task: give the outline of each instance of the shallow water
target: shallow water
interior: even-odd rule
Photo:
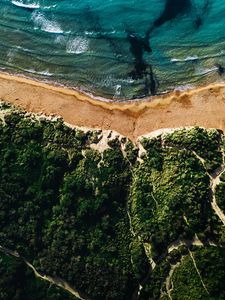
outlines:
[[[209,82],[223,80],[223,73],[225,65],[225,0],[104,0],[6,0],[1,0],[0,7],[2,14],[0,21],[0,68],[9,71],[45,80],[54,81],[90,92],[96,95],[118,99],[130,99],[164,92],[175,88],[184,89],[191,86]],[[218,73],[218,63],[220,67]]]

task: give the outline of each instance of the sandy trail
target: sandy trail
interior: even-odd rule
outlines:
[[[186,126],[202,126],[208,128],[218,128],[225,131],[225,83],[215,84],[183,92],[173,92],[166,95],[153,97],[154,98],[123,103],[100,101],[78,91],[66,88],[51,85],[22,77],[0,73],[0,99],[10,102],[21,107],[30,112],[41,112],[48,115],[51,114],[62,116],[65,121],[73,125],[108,130],[114,130],[124,135],[133,140],[136,140],[138,136],[163,128],[172,128]]]
[[[79,292],[68,283],[64,280],[58,277],[53,277],[48,275],[42,274],[37,271],[33,265],[24,258],[17,253],[17,251],[11,250],[0,245],[0,252],[4,253],[4,254],[13,256],[14,257],[18,258],[25,263],[28,267],[32,269],[36,277],[46,281],[59,287],[67,291],[77,298],[77,299],[84,300],[90,300],[88,297],[81,292],[79,290]]]

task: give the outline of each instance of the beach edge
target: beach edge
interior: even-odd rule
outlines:
[[[225,82],[211,84],[184,91],[175,91],[162,95],[130,101],[118,102],[105,99],[107,101],[101,101],[77,90],[51,84],[16,75],[0,72],[0,99],[22,108],[28,112],[41,113],[48,115],[56,115],[62,117],[65,122],[75,126],[106,130],[113,130],[128,137],[134,141],[140,136],[159,129],[192,126],[199,126],[207,128],[218,128],[225,132]]]

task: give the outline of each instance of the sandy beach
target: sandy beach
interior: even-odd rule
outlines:
[[[9,102],[30,112],[58,115],[64,118],[65,122],[75,125],[106,130],[114,130],[130,138],[135,141],[141,135],[163,128],[169,128],[198,125],[208,128],[217,128],[225,131],[225,83],[217,83],[187,91],[181,92],[176,91],[162,96],[158,96],[143,100],[139,100],[131,102],[121,103],[102,101],[94,99],[87,95],[75,90],[56,86],[17,76],[0,73],[0,99]]]

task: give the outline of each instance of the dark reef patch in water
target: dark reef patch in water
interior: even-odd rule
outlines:
[[[222,65],[218,64],[216,64],[216,65],[218,69],[217,71],[220,76],[221,76],[225,73],[225,69]]]
[[[158,27],[169,21],[174,19],[179,15],[184,13],[191,9],[192,5],[191,1],[189,0],[167,0],[165,4],[165,7],[162,13],[159,18],[157,18],[154,22],[154,27]]]
[[[152,68],[152,66],[145,61],[143,57],[145,51],[151,54],[152,50],[148,42],[143,38],[138,36],[133,32],[131,32],[127,31],[127,38],[130,45],[130,51],[132,54],[134,58],[134,68],[130,73],[129,75],[135,80],[143,79],[144,77],[144,94],[147,95],[152,94],[150,95],[155,95],[157,91],[157,81],[154,75]]]

